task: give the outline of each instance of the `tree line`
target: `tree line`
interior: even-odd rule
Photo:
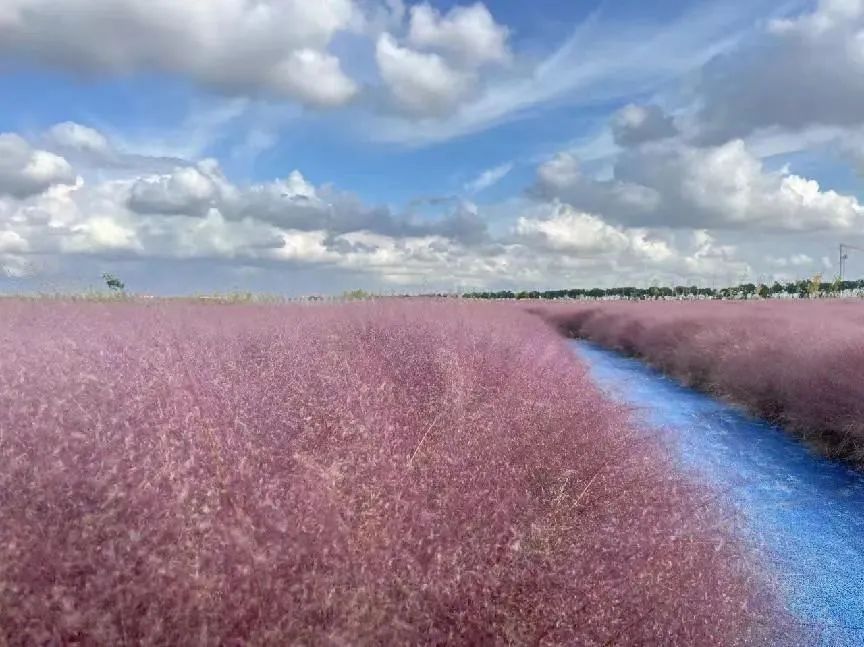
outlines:
[[[464,298],[483,299],[508,299],[512,300],[539,299],[547,300],[566,299],[608,299],[645,300],[678,298],[729,299],[795,297],[808,298],[837,295],[848,292],[864,290],[864,280],[823,282],[818,275],[810,279],[805,279],[793,282],[766,284],[745,283],[735,286],[718,289],[693,286],[653,286],[645,288],[629,287],[548,290],[544,291],[514,291],[508,290],[475,292],[464,294]]]

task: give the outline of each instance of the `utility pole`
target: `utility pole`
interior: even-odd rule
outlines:
[[[839,246],[840,253],[839,266],[839,279],[842,284],[844,274],[844,266],[847,256],[845,252],[845,245],[841,243]]]
[[[839,245],[840,255],[839,279],[841,283],[844,280],[846,259],[848,259],[848,250],[855,250],[864,252],[864,248],[852,245],[842,243]]]

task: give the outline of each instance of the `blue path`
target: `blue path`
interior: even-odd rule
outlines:
[[[824,644],[833,646],[864,645],[864,477],[844,466],[816,456],[782,430],[749,417],[722,402],[679,385],[640,362],[585,342],[572,342],[575,351],[588,362],[593,376],[605,391],[623,403],[636,407],[647,423],[670,430],[680,464],[727,493],[742,513],[748,530],[771,557],[783,577],[789,608],[802,622],[827,625]]]

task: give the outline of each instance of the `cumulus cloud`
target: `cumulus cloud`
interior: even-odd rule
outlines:
[[[400,46],[390,34],[384,34],[379,37],[376,48],[376,59],[381,77],[391,94],[397,106],[403,111],[410,114],[423,117],[441,116],[453,110],[467,95],[473,84],[474,79],[472,75],[452,67],[438,54],[421,52]]]
[[[0,201],[0,221],[4,221],[29,254],[35,257],[76,255],[99,256],[109,255],[116,258],[255,258],[263,251],[282,247],[283,239],[278,230],[268,224],[245,219],[230,221],[217,211],[209,211],[202,217],[157,213],[142,215],[131,211],[126,204],[130,181],[112,181],[90,185],[81,184],[71,187],[56,186],[42,194],[18,201]]]
[[[16,232],[6,230],[8,231],[0,231],[0,254],[19,253],[27,252],[29,248],[27,241]]]
[[[64,158],[49,152],[33,148],[26,140],[15,134],[0,134],[0,195],[4,194],[19,198],[24,198],[44,192],[53,185],[62,184],[75,184],[76,176],[71,166]]]
[[[615,221],[633,224],[649,224],[661,204],[661,197],[657,190],[648,186],[620,179],[604,180],[597,180],[583,173],[578,159],[570,153],[561,153],[539,167],[537,174],[537,182],[531,193],[548,200],[561,200],[588,212],[601,214]]]
[[[639,256],[646,254],[659,259],[671,256],[672,252],[664,242],[646,240],[644,233],[637,230],[626,230],[619,226],[611,225],[595,215],[577,211],[566,205],[555,205],[552,213],[545,217],[520,217],[516,225],[515,231],[518,238],[533,245],[551,250],[589,256],[600,254],[619,254],[630,251]]]
[[[408,41],[415,48],[439,51],[454,57],[466,66],[475,67],[490,63],[503,63],[508,61],[511,56],[508,47],[509,30],[496,22],[486,6],[479,2],[469,6],[456,6],[444,15],[427,3],[416,5],[411,8]]]
[[[6,273],[38,265],[57,266],[64,277],[99,280],[95,267],[134,267],[128,263],[140,262],[139,275],[120,274],[144,290],[155,266],[184,271],[178,262],[207,262],[207,272],[223,277],[232,268],[259,268],[265,275],[285,277],[314,268],[314,280],[328,292],[360,285],[380,289],[393,284],[410,290],[500,287],[532,287],[606,285],[612,276],[616,284],[646,284],[648,280],[678,281],[682,275],[693,281],[717,274],[736,278],[749,267],[734,244],[720,241],[704,230],[682,238],[667,230],[628,227],[607,222],[604,218],[555,203],[525,206],[509,232],[491,237],[477,209],[465,203],[453,216],[420,221],[391,215],[388,227],[376,230],[355,225],[343,231],[321,210],[319,222],[258,217],[257,212],[231,213],[213,207],[203,215],[136,213],[127,206],[131,180],[55,187],[25,200],[0,199],[0,265]],[[294,188],[299,202],[323,200],[333,189],[313,186],[298,174],[277,184]],[[301,283],[280,284],[291,291],[306,292],[310,275]],[[290,212],[292,199],[279,197]],[[238,196],[250,188],[232,186]],[[196,275],[194,285],[207,287]],[[165,289],[178,290],[176,281]]]
[[[345,104],[356,94],[358,87],[356,83],[343,73],[339,59],[333,55],[313,49],[305,48],[295,51],[273,67],[265,78],[269,86],[279,94],[296,97],[310,105],[326,107]]]
[[[689,228],[724,228],[754,230],[850,230],[864,223],[864,208],[854,196],[843,195],[831,190],[823,190],[817,182],[785,171],[767,171],[740,139],[718,146],[700,148],[678,142],[627,150],[615,162],[613,179],[598,180],[583,174],[576,159],[564,153],[540,167],[534,193],[547,199],[560,199],[580,209],[603,215],[613,221],[639,226],[659,226]]]
[[[545,203],[536,206],[518,219],[513,229],[511,242],[516,247],[507,250],[506,257],[510,263],[522,265],[524,273],[530,267],[543,276],[544,285],[604,286],[623,285],[647,286],[650,282],[700,284],[712,283],[719,276],[730,283],[742,276],[750,276],[754,268],[735,243],[721,241],[705,229],[684,233],[665,229],[634,228],[611,224],[599,215],[587,213],[559,203]]]
[[[760,201],[752,196],[788,176],[748,167],[736,148],[693,149],[668,142],[642,145],[628,154],[650,166],[658,159],[672,170],[656,169],[661,180],[667,173],[689,171],[675,186],[633,172],[629,185],[617,179],[604,184],[583,175],[574,157],[562,155],[539,169],[545,189],[563,194],[580,188],[594,191],[598,209],[571,206],[551,193],[543,204],[524,200],[508,222],[487,228],[488,213],[458,198],[403,212],[367,204],[354,195],[329,185],[316,185],[297,170],[276,181],[240,185],[228,179],[215,160],[204,160],[163,173],[129,172],[113,179],[77,178],[72,183],[52,182],[36,193],[0,196],[0,269],[6,275],[25,276],[34,263],[61,267],[64,276],[86,271],[98,281],[94,263],[150,263],[206,262],[208,268],[253,267],[272,272],[313,269],[322,276],[349,277],[347,287],[393,285],[413,288],[585,286],[610,280],[642,285],[649,277],[669,281],[727,273],[737,275],[751,266],[741,255],[741,245],[728,240],[737,230],[731,227],[721,240],[703,224],[691,235],[667,228],[659,210],[670,206],[676,191],[687,196],[686,206],[699,214],[735,211],[742,194],[755,205],[778,201],[777,192]],[[91,149],[98,138],[84,130],[67,127],[55,130],[67,147],[78,145]],[[799,196],[809,195],[809,209],[826,199],[825,212],[837,206],[818,189],[794,187]],[[612,207],[641,204],[640,220],[626,221]],[[776,255],[790,258],[805,253],[816,259],[824,254],[817,249],[780,251]],[[781,268],[762,258],[761,265],[774,271],[799,271],[796,264]],[[730,202],[709,208],[716,195],[727,196]],[[717,181],[734,173],[728,182]]]
[[[128,184],[125,204],[132,212],[142,215],[171,215],[201,218],[215,211],[231,221],[256,220],[284,230],[307,231],[325,231],[335,235],[364,231],[395,237],[419,237],[438,236],[446,239],[473,242],[480,240],[486,235],[486,225],[473,206],[460,201],[442,217],[423,217],[410,213],[398,214],[385,207],[367,205],[354,195],[329,186],[316,187],[296,170],[283,179],[238,187],[226,178],[215,160],[206,160],[193,167],[179,168],[170,173],[141,176]]]
[[[6,0],[0,18],[0,53],[78,71],[94,71],[119,74],[142,69],[182,74],[203,84],[229,92],[254,92],[290,97],[314,106],[342,105],[356,93],[356,85],[343,73],[339,61],[326,50],[336,33],[351,28],[357,17],[353,0],[262,0],[253,3],[240,0],[211,0],[207,2],[177,2],[173,0],[115,0],[108,5],[101,0]]]
[[[316,267],[321,272],[347,272],[368,277],[363,283],[423,287],[430,276],[436,288],[479,287],[504,282],[509,285],[552,277],[576,281],[591,272],[605,272],[637,263],[666,267],[677,251],[647,233],[605,223],[600,218],[576,212],[560,205],[552,212],[522,214],[512,232],[499,239],[492,236],[477,206],[458,200],[440,214],[395,213],[386,208],[365,205],[360,199],[330,186],[316,186],[297,171],[278,181],[239,186],[226,178],[215,161],[207,160],[166,173],[90,182],[80,180],[73,185],[56,184],[25,198],[0,198],[0,266],[6,274],[47,259],[71,276],[92,266],[90,259],[103,259],[107,262],[186,261],[288,268]]]
[[[382,282],[419,285],[430,272],[439,282],[457,276],[467,284],[495,274],[477,270],[492,263],[475,259],[470,241],[485,233],[485,223],[467,207],[450,216],[431,221],[415,222],[392,215],[383,231],[363,228],[363,222],[330,229],[337,221],[323,218],[319,221],[273,223],[255,213],[226,213],[211,207],[204,215],[136,213],[126,203],[131,180],[53,188],[45,193],[23,200],[0,199],[0,270],[11,276],[12,268],[31,267],[24,259],[50,259],[68,278],[93,269],[91,259],[103,259],[106,263],[206,261],[214,268],[229,268],[238,264],[288,272],[312,267],[323,274],[345,272],[363,285]],[[290,211],[290,200],[280,197],[284,207]],[[248,189],[234,187],[240,195]],[[98,272],[89,279],[98,280]],[[316,189],[323,196],[328,191]]]
[[[205,160],[164,173],[134,174],[109,180],[87,181],[71,174],[71,169],[59,156],[36,150],[21,136],[7,135],[0,137],[0,220],[0,265],[7,276],[7,268],[22,267],[23,256],[35,258],[103,257],[149,259],[216,259],[260,263],[305,263],[378,272],[383,265],[392,274],[399,259],[425,267],[427,253],[439,260],[456,249],[481,243],[487,238],[486,224],[473,205],[461,201],[437,216],[393,212],[388,208],[365,205],[358,197],[329,186],[315,186],[296,170],[282,180],[240,186],[227,179],[216,160]],[[52,128],[43,138],[55,145],[110,157],[115,151],[97,131],[71,123]]]
[[[64,149],[99,155],[108,155],[113,149],[106,136],[98,130],[73,122],[64,122],[55,125],[48,130],[46,137],[49,143]]]
[[[482,2],[467,6],[455,6],[444,15],[427,3],[411,7],[407,36],[401,44],[389,31],[379,35],[376,47],[376,60],[380,76],[397,109],[408,116],[421,118],[442,117],[454,113],[460,105],[475,95],[482,81],[481,68],[509,61],[511,56],[507,43],[509,32],[507,28],[497,23]]]
[[[658,106],[654,105],[642,106],[631,104],[622,109],[613,116],[612,127],[615,142],[622,146],[632,146],[675,136],[678,132],[673,119],[669,116]]]
[[[772,21],[765,31],[747,45],[715,60],[703,70],[697,89],[697,96],[702,105],[699,117],[704,142],[718,143],[762,129],[777,127],[795,131],[812,126],[857,126],[864,123],[864,113],[859,109],[864,103],[864,4],[858,0],[821,0],[814,11],[796,17]]]
[[[173,257],[184,258],[201,256],[226,259],[249,257],[256,257],[262,254],[274,253],[283,248],[286,242],[286,235],[276,229],[250,219],[238,221],[230,221],[217,211],[210,211],[205,218],[189,221],[184,227],[170,228],[167,231],[169,242],[166,248],[173,251]]]
[[[133,212],[144,214],[154,214],[204,216],[213,205],[218,189],[215,183],[206,175],[196,168],[178,168],[171,174],[143,177],[134,182],[130,190],[128,205]]]

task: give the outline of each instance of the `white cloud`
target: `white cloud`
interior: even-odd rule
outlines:
[[[539,247],[561,252],[590,256],[601,254],[611,254],[620,255],[628,252],[634,259],[644,258],[653,261],[665,261],[675,255],[666,242],[659,240],[652,240],[647,237],[645,231],[637,229],[625,229],[619,226],[610,225],[598,216],[577,211],[566,205],[553,205],[551,214],[541,217],[520,217],[514,229],[517,237]]]
[[[106,259],[103,264],[136,260],[159,263],[206,259],[225,268],[237,263],[290,268],[315,267],[319,273],[346,272],[362,285],[383,284],[422,287],[431,276],[435,287],[477,287],[496,282],[534,281],[548,275],[574,276],[596,264],[606,267],[607,260],[560,259],[545,242],[526,235],[512,241],[490,239],[477,208],[467,203],[441,218],[419,218],[363,205],[358,199],[329,187],[316,187],[297,171],[280,181],[244,186],[228,182],[214,161],[204,161],[169,174],[136,176],[102,182],[78,182],[72,186],[57,185],[25,199],[0,199],[0,264],[7,275],[33,267],[32,261],[55,267],[66,276],[80,276],[92,259]],[[631,249],[621,249],[619,257],[634,253],[646,259],[640,235],[598,223],[595,227],[615,245],[616,233],[630,241]]]
[[[141,70],[153,70],[186,75],[199,82],[229,92],[260,92],[290,97],[314,106],[340,105],[352,97],[356,87],[343,73],[338,61],[326,51],[335,34],[351,28],[356,21],[353,0],[262,0],[253,3],[242,0],[177,1],[173,0],[114,0],[107,5],[103,0],[5,0],[0,20],[0,52],[66,69],[120,73]]]
[[[130,168],[123,177],[105,180],[51,174],[39,152],[54,160],[52,153],[35,151],[26,140],[16,135],[7,135],[0,139],[0,146],[5,152],[1,186],[15,188],[14,196],[0,199],[0,264],[7,275],[12,267],[22,267],[20,255],[42,258],[100,257],[150,259],[218,259],[231,261],[317,264],[374,271],[382,262],[392,274],[395,266],[384,262],[380,249],[389,249],[394,264],[401,253],[410,260],[423,255],[424,245],[445,248],[477,243],[486,237],[485,224],[471,205],[458,205],[450,212],[435,218],[393,213],[388,208],[367,206],[354,196],[326,186],[317,188],[297,170],[278,181],[239,186],[227,180],[216,160],[205,160],[164,173],[137,174]],[[43,139],[64,147],[98,154],[93,159],[112,159],[117,153],[97,131],[73,123],[51,129]],[[374,245],[365,242],[371,238],[383,242]]]
[[[76,180],[76,176],[71,166],[64,158],[49,152],[33,148],[27,141],[15,134],[0,134],[0,195],[5,194],[18,198],[23,198],[41,193],[56,184],[73,184]]]
[[[776,8],[775,0],[756,0],[746,3],[732,3],[719,0],[710,0],[669,20],[643,20],[637,25],[623,24],[600,9],[575,27],[569,38],[549,55],[532,65],[516,56],[517,65],[496,76],[490,76],[455,108],[441,114],[438,119],[418,121],[414,118],[384,117],[374,120],[371,129],[366,127],[363,134],[376,140],[413,145],[429,144],[480,131],[534,114],[550,105],[586,106],[654,92],[700,67],[715,56],[732,48],[757,18]]]
[[[795,17],[773,20],[764,31],[741,48],[711,63],[702,72],[696,95],[702,105],[699,119],[704,142],[719,143],[763,129],[778,127],[794,131],[821,126],[854,127],[864,123],[860,107],[864,102],[864,3],[857,0],[821,0],[813,11]]]
[[[471,193],[478,193],[483,191],[498,183],[502,180],[514,169],[514,163],[505,163],[483,171],[479,176],[465,184],[465,190]]]
[[[5,230],[7,231],[0,231],[0,254],[17,253],[23,253],[28,251],[29,247],[26,240],[17,233],[13,231]]]
[[[672,118],[664,113],[660,107],[655,105],[642,106],[633,104],[629,104],[614,115],[612,122],[612,129],[616,143],[622,146],[631,146],[668,138],[677,134],[677,129]]]
[[[684,153],[682,161],[685,173],[681,188],[685,201],[730,223],[737,223],[747,228],[760,227],[799,230],[827,228],[832,229],[850,229],[864,221],[864,207],[852,196],[845,196],[830,190],[824,192],[817,181],[785,172],[769,173],[764,171],[762,164],[746,150],[742,141],[738,140],[707,151],[689,150]]]
[[[317,50],[305,48],[293,52],[284,60],[273,67],[269,74],[270,86],[281,94],[297,97],[310,104],[318,106],[332,106],[346,104],[356,93],[358,88],[356,83],[342,73],[340,61],[334,56]]]
[[[651,281],[701,283],[719,275],[720,283],[737,280],[754,266],[765,272],[807,273],[810,267],[775,268],[759,248],[748,260],[734,243],[720,241],[706,230],[682,237],[666,230],[624,227],[559,204],[536,205],[521,212],[508,236],[476,239],[448,236],[444,227],[425,229],[409,223],[386,230],[354,229],[340,232],[333,219],[302,222],[288,218],[279,223],[266,213],[224,213],[215,207],[202,216],[137,214],[128,209],[125,202],[131,180],[70,187],[59,186],[22,201],[0,200],[0,265],[7,274],[17,270],[26,276],[34,266],[56,267],[63,276],[99,281],[91,259],[101,260],[99,267],[120,268],[120,274],[135,290],[145,289],[155,267],[175,267],[175,277],[166,289],[176,290],[194,280],[196,285],[208,285],[197,270],[176,263],[206,260],[213,276],[222,276],[229,268],[258,267],[266,274],[282,278],[278,286],[299,293],[309,292],[308,276],[300,282],[285,279],[308,268],[325,291],[333,292],[350,287],[386,289],[387,284],[410,290],[498,287],[529,288],[646,285]],[[327,192],[310,185],[298,175],[280,183],[303,195],[312,187],[318,197]],[[815,259],[821,255],[808,236],[804,250]],[[141,262],[139,275],[126,275],[130,262]],[[249,187],[234,187],[239,195],[251,191]],[[800,248],[786,256],[806,253]],[[216,278],[211,290],[222,286]]]
[[[132,212],[126,205],[130,185],[135,183],[130,180],[89,185],[81,183],[73,187],[56,187],[40,195],[24,200],[0,203],[0,214],[8,227],[6,238],[12,232],[18,245],[35,257],[52,257],[63,258],[69,255],[99,256],[109,254],[115,257],[138,258],[254,258],[283,244],[278,231],[269,224],[245,219],[230,222],[215,210],[201,216],[153,214],[143,215]]]
[[[766,171],[761,161],[750,152],[742,141],[735,140],[721,146],[701,148],[675,142],[626,151],[617,159],[612,180],[595,180],[582,173],[575,158],[567,154],[560,155],[540,167],[535,193],[547,199],[560,199],[579,209],[600,214],[613,221],[640,226],[662,226],[698,229],[707,227],[749,230],[785,230],[789,231],[852,230],[864,224],[864,208],[854,196],[843,195],[831,190],[823,190],[817,182],[783,170],[775,172]]]
[[[29,61],[76,72],[124,75],[140,71],[176,74],[233,96],[288,98],[315,108],[342,106],[361,93],[360,84],[343,69],[365,82],[364,94],[374,97],[379,89],[388,92],[398,110],[359,119],[358,128],[374,139],[407,143],[438,141],[488,128],[551,105],[584,105],[649,93],[730,48],[753,19],[775,3],[765,0],[737,4],[713,0],[667,20],[643,20],[637,27],[620,23],[614,13],[599,10],[579,24],[565,43],[541,60],[510,51],[510,28],[496,21],[488,6],[480,2],[441,10],[426,1],[407,8],[403,0],[215,0],[205,1],[146,0],[5,0],[0,17],[0,58]],[[378,77],[369,68],[367,38],[373,38]],[[364,107],[383,105],[373,100],[361,102]]]
[[[776,126],[761,128],[745,138],[749,150],[756,156],[763,159],[770,157],[809,151],[817,151],[832,148],[852,152],[855,145],[860,143],[860,138],[856,137],[855,133],[841,127],[831,126],[816,126],[808,127],[803,130],[792,131]]]
[[[455,6],[444,16],[435,8],[424,2],[411,8],[408,41],[414,48],[435,50],[454,57],[466,66],[473,67],[491,63],[506,63],[511,57],[508,47],[509,30],[496,22],[486,6],[479,2],[469,6]]]
[[[407,34],[401,43],[389,32],[379,33],[376,48],[376,61],[380,77],[399,111],[410,120],[422,119],[434,121],[456,113],[460,106],[476,97],[485,84],[487,67],[508,63],[513,58],[508,47],[509,30],[505,26],[498,24],[484,4],[478,2],[469,6],[455,6],[444,15],[438,10],[425,2],[411,7]]]
[[[115,217],[107,216],[94,216],[86,218],[70,227],[66,235],[60,240],[60,247],[63,252],[70,253],[87,253],[116,251],[139,252],[143,250],[135,228]]]
[[[405,112],[413,116],[427,117],[440,116],[452,111],[466,97],[474,82],[474,77],[470,74],[451,67],[439,54],[420,52],[400,46],[390,34],[381,34],[376,47],[376,59],[381,76],[397,105]]]
[[[331,290],[361,286],[379,288],[389,285],[411,290],[497,287],[536,288],[646,283],[650,280],[703,282],[715,275],[737,281],[744,272],[802,273],[812,268],[793,261],[797,254],[818,259],[826,253],[816,234],[783,234],[783,244],[759,236],[761,248],[747,249],[753,238],[746,226],[711,232],[701,225],[693,231],[669,229],[663,222],[627,224],[618,212],[576,208],[553,201],[539,204],[525,201],[510,213],[512,226],[499,222],[495,235],[486,228],[487,211],[469,203],[450,204],[442,215],[403,213],[365,204],[358,198],[328,185],[316,185],[296,170],[282,180],[240,185],[228,180],[215,160],[205,160],[165,173],[138,173],[133,170],[109,180],[77,178],[73,184],[54,183],[34,195],[0,198],[0,270],[4,275],[27,276],[37,267],[66,276],[88,276],[97,281],[101,270],[119,264],[125,280],[127,263],[140,263],[141,272],[130,285],[142,290],[155,267],[179,267],[181,262],[207,263],[208,272],[226,272],[233,268],[258,268],[261,273],[307,272]],[[836,211],[838,197],[793,180],[788,174],[770,174],[742,156],[741,147],[696,149],[666,143],[638,148],[650,168],[655,155],[680,175],[677,190],[697,214],[737,211],[786,199],[815,212]],[[562,156],[544,166],[540,172],[557,191],[570,191],[586,180],[573,157]],[[607,206],[639,202],[639,190],[617,187],[617,194],[602,184],[594,189]],[[658,179],[650,190],[634,178],[632,184],[667,206],[672,188]],[[726,195],[730,201],[709,208],[699,201]],[[766,186],[773,188],[766,199],[757,196]],[[768,257],[789,259],[783,268]],[[296,291],[307,292],[306,283],[296,283]],[[660,180],[669,171],[657,166]],[[206,281],[198,271],[196,286]],[[796,249],[788,241],[805,241]],[[768,243],[773,254],[763,254]],[[784,199],[784,190],[796,195]]]
[[[229,221],[220,213],[214,210],[208,213],[204,218],[191,221],[185,226],[170,230],[173,246],[173,256],[181,258],[192,258],[201,256],[228,259],[272,254],[284,246],[285,238],[283,234],[271,226],[249,219],[238,221]]]
[[[781,34],[796,33],[808,38],[817,38],[836,29],[854,28],[857,21],[864,16],[864,3],[860,0],[820,0],[814,12],[803,14],[795,18],[782,18],[771,21],[768,29],[770,33]]]
[[[138,178],[131,187],[128,203],[132,211],[143,214],[161,214],[170,215],[174,214],[200,216],[204,215],[208,212],[217,196],[218,187],[209,177],[195,167],[177,168],[169,174]]]
[[[50,143],[63,149],[102,155],[110,154],[112,147],[104,134],[92,128],[73,122],[64,122],[54,125],[47,133],[47,139]]]
[[[560,205],[551,217],[540,219],[521,216],[516,225],[516,234],[520,238],[553,250],[570,252],[586,255],[614,252],[619,253],[629,247],[629,239],[621,229],[609,225],[597,217],[584,213],[575,211],[569,207]]]
[[[200,218],[217,212],[230,221],[253,220],[286,230],[309,231],[326,231],[333,235],[364,231],[397,237],[415,237],[438,236],[453,240],[476,241],[486,236],[485,224],[475,212],[462,203],[441,218],[426,218],[397,214],[386,208],[366,205],[355,196],[328,186],[316,187],[298,171],[293,171],[285,179],[242,186],[235,185],[226,178],[215,160],[205,160],[192,167],[179,168],[168,174],[146,175],[117,185],[125,185],[124,206],[134,213],[145,216],[168,215]]]
[[[659,208],[661,203],[661,196],[655,188],[630,181],[618,179],[608,180],[597,180],[583,174],[578,158],[569,153],[561,153],[538,168],[537,183],[533,191],[543,198],[553,200],[560,199],[586,211],[602,214],[610,219],[631,224],[645,224]]]

